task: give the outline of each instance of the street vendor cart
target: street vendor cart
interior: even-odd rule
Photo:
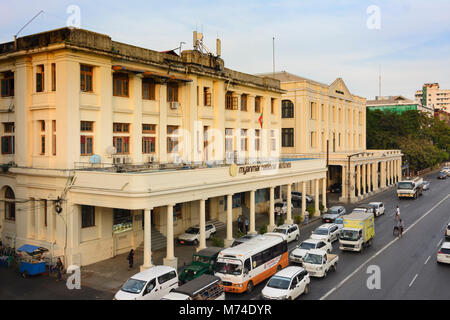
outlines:
[[[43,253],[48,251],[48,249],[32,245],[26,244],[16,250],[19,252],[23,252],[27,255],[21,255],[19,262],[19,273],[25,278],[31,276],[42,274],[46,272],[46,264],[42,257]]]

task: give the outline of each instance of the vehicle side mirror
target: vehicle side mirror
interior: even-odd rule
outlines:
[[[243,272],[244,274],[248,274],[249,272],[248,268],[244,268]]]

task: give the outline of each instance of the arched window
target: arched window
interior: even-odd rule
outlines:
[[[282,118],[293,118],[294,116],[294,103],[289,100],[283,100],[282,103]]]
[[[8,220],[15,221],[15,202],[13,201],[15,198],[14,192],[13,191],[10,187],[6,187],[5,194],[5,219]]]

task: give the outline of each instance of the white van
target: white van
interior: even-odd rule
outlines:
[[[114,300],[159,300],[174,289],[178,288],[178,276],[177,272],[174,268],[167,266],[154,266],[144,271],[134,275],[129,279],[115,295]]]

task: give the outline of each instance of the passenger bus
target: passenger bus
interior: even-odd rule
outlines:
[[[239,245],[225,249],[219,253],[216,264],[215,275],[221,278],[225,292],[232,292],[236,293],[251,292],[254,286],[270,277],[278,271],[288,266],[288,247],[285,235],[278,233],[267,233],[259,237],[256,237]]]

